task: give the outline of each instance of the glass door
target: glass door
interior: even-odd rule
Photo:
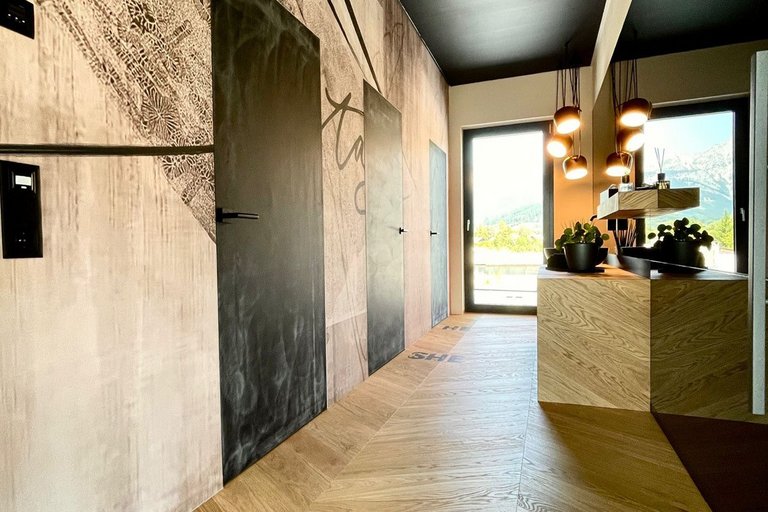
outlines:
[[[536,310],[538,271],[543,262],[543,246],[552,246],[552,163],[545,154],[544,146],[549,123],[530,123],[524,124],[469,130],[464,131],[465,289],[466,311],[521,313],[535,314]]]

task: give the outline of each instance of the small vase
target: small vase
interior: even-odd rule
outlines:
[[[564,245],[564,251],[569,270],[576,272],[586,272],[594,269],[598,258],[598,245],[594,243],[571,243]]]

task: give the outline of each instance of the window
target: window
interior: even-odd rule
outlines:
[[[655,182],[659,167],[658,160],[663,154],[663,169],[673,188],[696,187],[700,188],[700,206],[686,211],[645,219],[645,235],[656,230],[659,224],[670,224],[676,219],[684,217],[706,229],[715,239],[711,250],[704,250],[708,267],[719,270],[746,272],[747,245],[746,239],[748,176],[748,105],[746,100],[736,100],[654,109],[653,118],[645,125],[646,141],[640,167],[643,181]]]
[[[536,307],[538,269],[543,261],[543,246],[552,244],[552,164],[545,155],[544,143],[548,128],[545,122],[464,131],[465,213],[465,262],[466,310],[471,311],[498,311],[520,313],[533,313]]]

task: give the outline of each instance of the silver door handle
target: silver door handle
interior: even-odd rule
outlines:
[[[469,232],[470,230],[470,221],[471,223],[470,219],[467,219],[466,222],[466,231]]]
[[[408,230],[402,227],[399,228],[399,233],[402,234],[407,233],[408,231]]]
[[[744,222],[746,221],[746,213],[745,208],[741,207],[743,208],[739,208],[740,215],[741,217],[741,221]]]

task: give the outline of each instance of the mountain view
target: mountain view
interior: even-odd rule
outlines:
[[[723,217],[724,213],[732,213],[733,205],[733,145],[730,140],[714,146],[686,160],[674,154],[667,154],[664,164],[667,179],[670,180],[672,188],[700,187],[701,203],[700,207],[686,211],[685,215],[705,223],[714,221]],[[646,152],[645,177],[647,182],[654,182],[658,168],[654,160]]]

